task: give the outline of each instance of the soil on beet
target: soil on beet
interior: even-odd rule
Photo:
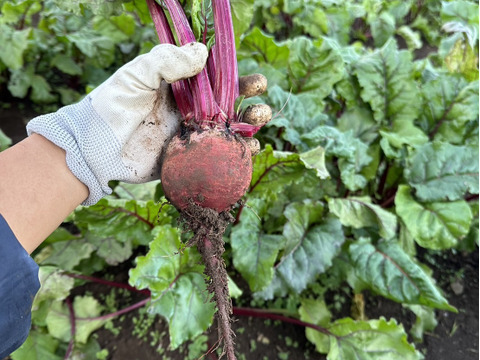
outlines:
[[[438,324],[433,332],[424,334],[424,342],[416,345],[425,355],[426,360],[477,360],[479,356],[479,318],[479,267],[478,250],[468,254],[449,252],[434,254],[429,252],[419,253],[419,260],[431,267],[438,282],[450,304],[458,309],[458,314],[442,311],[435,311]],[[102,348],[107,349],[109,353],[107,359],[122,360],[168,359],[173,360],[198,359],[198,354],[206,354],[208,349],[215,346],[218,339],[217,326],[213,325],[199,342],[186,344],[175,351],[170,351],[168,347],[168,328],[165,322],[157,316],[153,321],[145,315],[145,307],[126,314],[112,321],[112,329],[101,328],[94,335]],[[292,360],[315,359],[326,359],[315,351],[314,346],[305,338],[305,329],[295,325],[251,317],[233,317],[232,327],[236,335],[235,344],[239,359],[287,359]],[[413,313],[395,302],[364,292],[365,314],[370,319],[381,317],[398,319],[408,332],[416,320]],[[24,124],[36,114],[30,110],[13,108],[0,110],[0,127],[16,144],[26,136]],[[131,259],[96,276],[101,277],[109,277],[112,281],[128,283],[128,269],[134,266]],[[144,299],[145,294],[122,291],[115,291],[115,307],[121,309]],[[112,293],[112,289],[95,283],[87,283],[82,287],[75,289],[75,294],[83,294],[88,292],[101,300]],[[334,314],[336,318],[351,315],[352,294],[344,293],[339,294],[343,297],[343,305],[340,311]],[[218,359],[218,353],[204,356],[203,359]]]

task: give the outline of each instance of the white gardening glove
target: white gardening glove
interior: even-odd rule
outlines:
[[[205,65],[208,54],[207,48],[202,43],[192,43],[181,47],[167,44],[157,45],[149,53],[139,56],[119,69],[108,79],[77,104],[66,106],[54,113],[39,116],[30,121],[27,126],[27,134],[37,133],[45,137],[66,151],[66,163],[73,174],[89,188],[89,196],[82,204],[89,205],[96,203],[104,196],[112,192],[107,183],[111,180],[119,180],[132,183],[140,183],[159,178],[160,158],[164,146],[179,129],[181,118],[170,90],[169,83],[194,76],[202,70]]]

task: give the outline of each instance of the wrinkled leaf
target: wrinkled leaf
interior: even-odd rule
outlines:
[[[0,42],[2,45],[2,51],[0,51],[0,59],[6,66],[12,70],[16,70],[22,67],[24,62],[23,55],[28,46],[28,38],[32,29],[16,30],[9,26],[0,23]]]
[[[104,325],[107,320],[97,319],[93,319],[100,315],[103,307],[96,299],[91,296],[76,296],[73,302],[73,310],[75,314],[75,341],[83,344],[87,343],[90,334]],[[51,307],[50,311],[47,316],[46,321],[48,330],[51,335],[60,340],[67,342],[71,340],[71,331],[70,312],[66,304],[59,302],[54,302]]]
[[[153,233],[155,237],[151,243],[149,252],[144,256],[136,257],[137,266],[129,271],[129,283],[139,289],[150,289],[152,298],[149,310],[153,313],[158,313],[168,320],[169,327],[170,341],[172,348],[176,348],[184,342],[204,332],[212,323],[214,311],[213,303],[207,301],[209,297],[206,288],[203,267],[200,263],[200,256],[197,251],[192,248],[187,248],[180,251],[181,242],[179,230],[167,225],[156,227]]]
[[[374,112],[374,117],[377,122],[384,125],[392,125],[396,122],[412,122],[417,116],[419,111],[418,92],[417,88],[412,76],[412,58],[410,52],[403,50],[398,50],[395,42],[390,39],[382,48],[375,51],[372,54],[361,57],[355,65],[355,73],[362,89],[361,94],[363,100],[370,104]]]
[[[436,202],[422,203],[416,202],[410,192],[410,188],[405,185],[400,185],[395,198],[396,212],[402,219],[417,243],[423,247],[437,250],[450,248],[455,246],[459,240],[468,234],[473,216],[471,210],[465,201],[441,202]]]
[[[60,360],[63,358],[55,354],[59,344],[59,341],[47,333],[47,334],[42,333],[38,331],[32,330],[29,334],[27,339],[20,348],[10,355],[13,360]]]
[[[94,205],[89,207],[83,207],[76,210],[74,214],[74,219],[77,225],[88,230],[93,235],[98,238],[107,238],[111,237],[124,244],[129,241],[133,244],[142,244],[146,245],[151,239],[151,231],[156,224],[170,223],[171,219],[169,212],[169,206],[163,206],[152,201],[147,202],[130,200],[129,201],[104,198]]]
[[[351,244],[349,248],[350,257],[353,261],[356,276],[370,286],[372,290],[386,297],[401,303],[416,304],[425,305],[443,310],[456,311],[448,302],[437,288],[432,278],[408,255],[403,250],[396,241],[381,241],[375,246],[370,243],[367,239],[363,238]]]
[[[386,239],[389,239],[395,236],[397,227],[397,220],[395,215],[383,209],[379,206],[371,203],[370,197],[351,197],[350,198],[340,199],[328,199],[329,210],[338,217],[344,226],[351,226],[355,228],[372,227],[378,227],[379,235]]]
[[[37,310],[42,301],[52,300],[59,302],[65,299],[70,293],[74,286],[74,278],[63,274],[63,269],[51,266],[39,266],[39,279],[41,286],[37,293],[32,306],[32,310]]]
[[[403,305],[412,311],[416,316],[415,323],[410,330],[410,333],[415,340],[422,342],[426,332],[433,332],[438,324],[435,313],[435,310],[429,307],[418,305]]]
[[[279,262],[275,267],[274,277],[270,285],[264,290],[256,295],[270,300],[273,296],[284,296],[288,293],[299,293],[304,290],[309,283],[332,265],[332,259],[337,255],[344,240],[344,237],[341,224],[337,219],[331,218],[327,218],[318,225],[311,226],[300,231],[302,225],[307,226],[308,220],[304,217],[302,220],[303,213],[313,206],[318,206],[318,204],[306,202],[303,206],[292,204],[286,215],[289,221],[286,223],[290,226],[285,226],[283,235],[290,242],[289,253],[285,252]],[[319,210],[312,209],[314,212]]]
[[[422,87],[423,106],[423,111],[421,116],[422,122],[422,126],[430,135],[440,139],[450,140],[450,128],[453,126],[464,128],[467,122],[478,118],[479,111],[478,98],[479,94],[477,81],[472,82],[468,82],[460,76],[450,75],[442,75],[436,79],[428,82]]]
[[[380,15],[371,21],[371,28],[372,34],[374,41],[376,47],[380,47],[384,45],[389,38],[394,34],[395,30],[395,19],[390,13],[386,12],[382,12]]]
[[[235,267],[247,281],[252,291],[256,292],[261,290],[271,282],[274,272],[273,266],[277,258],[277,254],[284,244],[285,240],[281,235],[270,235],[263,232],[261,220],[266,214],[266,209],[259,200],[255,199],[247,202],[247,207],[242,212],[239,223],[233,227],[230,241],[233,252],[233,262]]]
[[[298,37],[289,44],[290,56],[288,61],[289,65],[290,77],[292,84],[292,89],[294,93],[311,91],[315,91],[315,96],[320,100],[330,94],[334,84],[340,80],[343,76],[343,63],[340,56],[336,50],[329,46],[329,44],[321,39],[313,41],[305,37]]]
[[[242,39],[240,52],[244,48],[248,53],[250,57],[252,57],[260,63],[264,62],[273,65],[278,68],[282,67],[287,65],[289,54],[289,49],[286,44],[282,44],[275,41],[273,36],[268,35],[260,30],[259,28],[255,27]]]
[[[426,144],[418,149],[409,157],[405,171],[405,176],[409,184],[416,190],[414,195],[422,201],[434,201],[457,200],[463,199],[467,192],[471,194],[478,194],[479,172],[479,166],[478,162],[479,154],[478,147],[457,146],[446,143],[435,142]]]
[[[414,349],[416,348],[408,342],[406,333],[402,325],[397,324],[396,320],[392,319],[388,321],[383,318],[377,320],[361,321],[355,321],[349,318],[346,318],[335,321],[328,329],[334,336],[330,336],[330,348],[327,358],[328,360],[341,359],[380,360],[388,359],[391,360],[418,360],[423,359],[423,355]]]
[[[298,310],[300,316],[300,320],[326,328],[330,325],[331,318],[331,314],[327,307],[326,303],[322,300],[308,299],[302,299],[300,308]],[[327,336],[323,333],[311,328],[306,328],[305,333],[308,340],[316,346],[317,351],[324,354],[328,353],[330,344],[329,336]]]

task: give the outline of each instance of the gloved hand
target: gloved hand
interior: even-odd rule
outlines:
[[[67,165],[74,175],[89,188],[89,196],[82,205],[92,205],[111,192],[108,183],[111,179],[134,183],[141,183],[160,178],[160,160],[163,148],[180,127],[181,117],[168,84],[196,75],[204,68],[208,54],[206,47],[200,43],[192,43],[181,47],[167,44],[157,45],[149,53],[139,56],[119,69],[108,79],[78,103],[64,107],[54,113],[39,116],[30,121],[27,126],[27,134],[38,133],[65,150]],[[245,122],[255,122],[255,111],[250,111],[250,115],[246,116]],[[258,86],[266,88],[266,83]],[[265,116],[265,106],[261,110]],[[252,146],[257,146],[253,139]]]

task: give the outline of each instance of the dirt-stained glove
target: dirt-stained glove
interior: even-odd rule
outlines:
[[[149,53],[139,56],[119,69],[108,79],[77,104],[66,106],[54,113],[39,116],[30,121],[27,126],[27,134],[37,133],[45,137],[66,151],[66,163],[73,174],[89,188],[89,196],[82,204],[89,205],[96,203],[104,196],[112,192],[107,183],[111,180],[119,180],[132,183],[139,183],[158,178],[159,158],[164,145],[175,133],[179,126],[179,113],[170,94],[169,83],[194,76],[204,68],[208,54],[207,49],[202,43],[193,43],[180,47],[167,44],[157,45]],[[146,138],[145,131],[152,131]]]

